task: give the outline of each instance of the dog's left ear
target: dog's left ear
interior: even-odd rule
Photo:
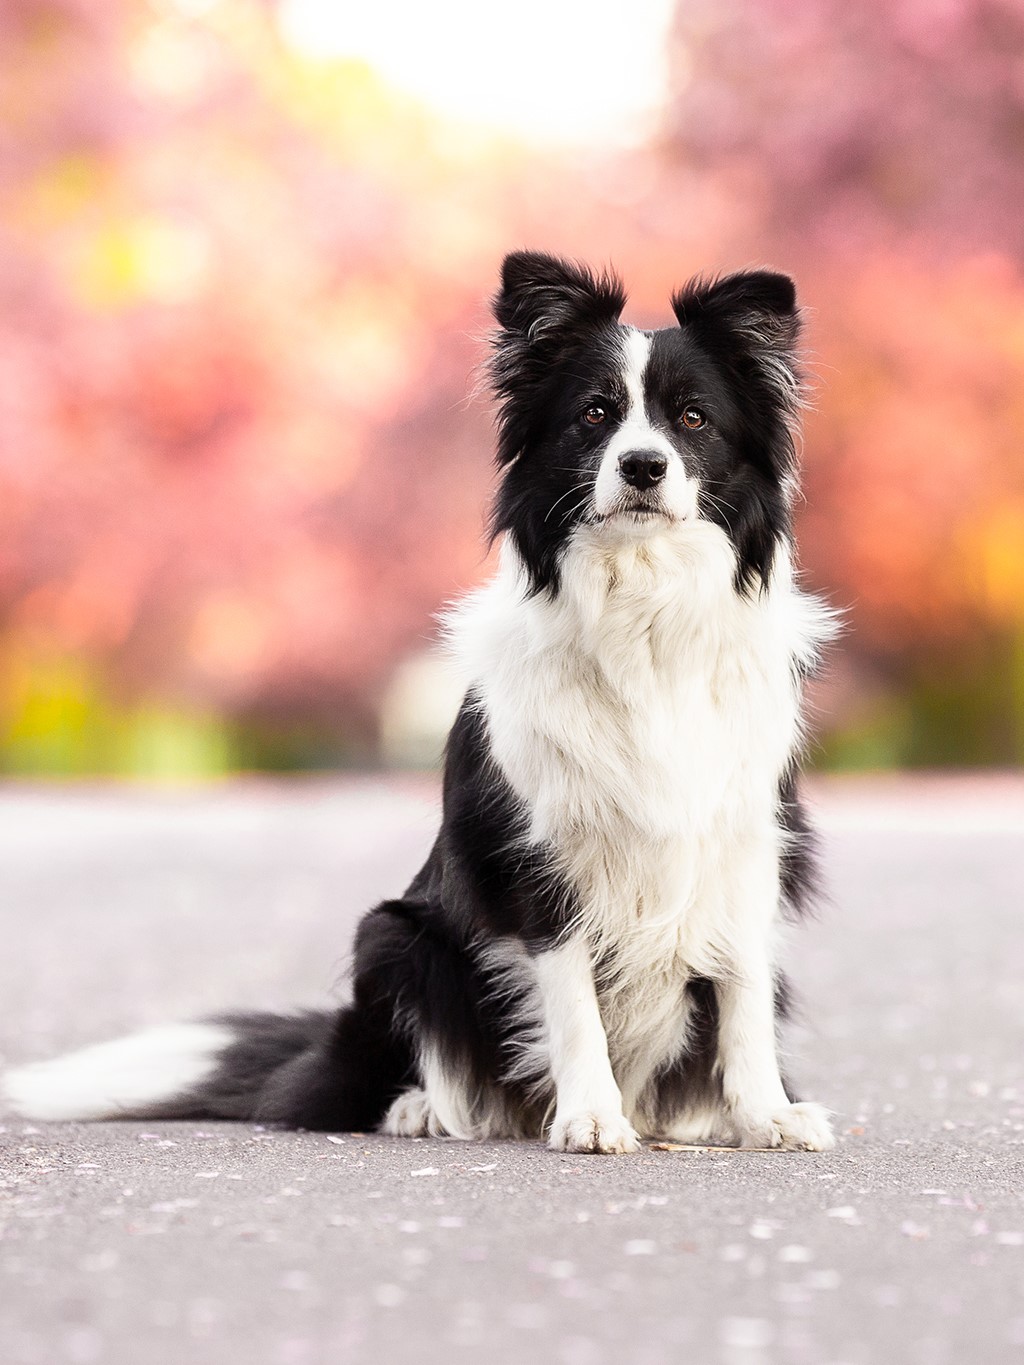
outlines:
[[[671,304],[681,327],[698,332],[714,349],[716,337],[721,339],[723,353],[744,357],[764,385],[788,412],[798,407],[801,384],[796,347],[801,327],[794,282],[785,274],[764,270],[739,272],[709,281],[697,277],[674,295]]]
[[[765,339],[784,343],[795,340],[800,324],[794,281],[787,275],[765,270],[739,272],[708,281],[699,277],[691,281],[672,297],[673,308],[681,326],[725,325],[741,331],[751,329],[763,332]]]

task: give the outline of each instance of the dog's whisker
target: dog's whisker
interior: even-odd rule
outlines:
[[[589,496],[589,491],[584,497],[579,500],[568,512],[564,514],[560,521],[559,525],[563,527],[568,520],[582,509],[588,500]]]
[[[586,484],[582,483],[572,486],[557,499],[548,510],[543,519],[546,524],[551,515],[562,502],[568,497],[586,487]],[[582,501],[587,500],[585,495]]]

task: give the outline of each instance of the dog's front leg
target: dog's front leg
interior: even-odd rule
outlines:
[[[548,1144],[556,1150],[581,1152],[624,1153],[637,1150],[640,1140],[623,1113],[621,1094],[611,1068],[606,1034],[602,1023],[589,954],[583,939],[576,939],[554,949],[538,952],[534,958],[548,1058],[556,1094],[555,1113]]]
[[[745,955],[733,964],[733,974],[717,984],[719,1018],[717,1062],[726,1108],[742,1140],[757,1146],[810,1150],[827,1150],[835,1144],[825,1109],[815,1103],[790,1103],[780,1075],[776,1045],[774,987],[769,946],[766,941],[762,951]]]

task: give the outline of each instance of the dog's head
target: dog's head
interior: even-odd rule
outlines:
[[[743,272],[712,280],[695,279],[672,298],[677,326],[646,333],[618,322],[627,297],[617,279],[547,255],[520,251],[507,256],[493,310],[499,324],[490,371],[500,404],[498,460],[504,471],[495,509],[494,530],[512,535],[536,591],[557,590],[560,562],[579,527],[611,539],[644,539],[701,518],[722,527],[736,552],[736,585],[741,592],[767,580],[776,544],[789,530],[789,499],[795,472],[794,440],[800,385],[794,350],[800,323],[791,279],[768,271]]]

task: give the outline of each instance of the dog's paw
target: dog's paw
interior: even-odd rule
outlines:
[[[640,1146],[639,1136],[621,1113],[607,1113],[601,1114],[584,1112],[565,1116],[556,1116],[551,1129],[548,1145],[555,1151],[612,1154],[624,1154],[637,1151]]]
[[[799,1102],[789,1104],[762,1118],[746,1119],[742,1124],[745,1139],[753,1145],[788,1150],[823,1151],[831,1149],[835,1143],[827,1112],[822,1106],[811,1102]]]
[[[380,1131],[390,1136],[403,1137],[420,1137],[429,1135],[431,1130],[432,1110],[426,1091],[417,1087],[406,1091],[394,1100],[380,1126]]]

